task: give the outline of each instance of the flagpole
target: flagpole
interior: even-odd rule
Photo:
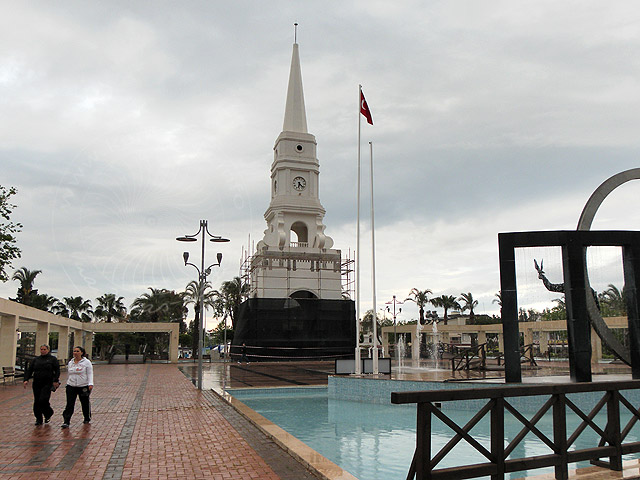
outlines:
[[[374,212],[374,197],[373,164],[373,151],[372,142],[369,142],[370,152],[370,167],[371,211],[371,232],[372,254],[372,288],[373,310],[373,343],[374,347],[373,358],[373,374],[376,375],[379,373],[378,362],[378,351],[377,328],[377,318],[376,295],[376,281],[375,258],[375,235]]]
[[[356,329],[356,341],[354,361],[355,363],[355,374],[360,375],[361,371],[360,346],[359,340],[360,332],[359,317],[360,319],[360,206],[361,184],[361,104],[362,94],[361,85],[359,85],[358,102],[358,136],[357,159],[357,216],[356,239],[356,253],[355,257],[356,265],[356,289],[355,293],[356,299]]]

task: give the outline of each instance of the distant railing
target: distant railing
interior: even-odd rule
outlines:
[[[530,366],[538,366],[534,356],[534,348],[535,344],[528,344],[520,347],[520,363],[529,363]],[[504,360],[504,353],[500,353],[497,358],[498,366],[502,364]]]
[[[290,242],[290,247],[307,247],[309,246],[308,242]]]
[[[16,357],[16,365],[19,369],[23,371],[23,372],[26,371],[29,365],[36,357],[35,355],[29,354],[17,354]]]
[[[416,447],[407,479],[453,479],[470,478],[490,475],[493,480],[504,479],[506,473],[554,466],[556,479],[564,480],[568,479],[568,464],[590,460],[592,464],[618,471],[622,471],[622,455],[640,452],[640,441],[625,442],[625,438],[640,418],[640,411],[619,392],[625,390],[640,389],[640,379],[621,382],[585,383],[515,386],[498,386],[490,388],[459,389],[407,392],[393,392],[390,399],[393,404],[417,404],[417,424]],[[486,403],[465,426],[460,427],[441,410],[441,402],[487,399]],[[437,465],[462,439],[488,460],[484,463],[470,464],[437,469]],[[538,438],[553,452],[546,455],[506,459],[530,432]],[[543,406],[528,420],[507,399],[527,396],[548,396]],[[431,426],[434,415],[452,430],[452,437],[441,450],[432,456]],[[589,413],[584,413],[566,394],[600,391],[604,394]],[[486,415],[490,415],[490,445],[489,450],[474,439],[470,431]],[[525,427],[505,446],[504,418],[507,411]],[[596,435],[596,439],[591,447],[568,451],[580,435],[589,426]],[[551,439],[537,428],[536,424],[550,409],[552,413],[553,425]],[[571,433],[567,432],[567,414],[572,410],[583,422]],[[603,430],[592,419],[606,406],[607,423]],[[622,429],[620,418],[621,407],[625,407],[633,416]],[[609,461],[601,461],[602,457],[609,457]]]
[[[463,347],[452,344],[450,346],[450,351],[453,356],[451,359],[452,372],[460,370],[469,370],[472,368],[486,369],[486,342],[472,347]]]

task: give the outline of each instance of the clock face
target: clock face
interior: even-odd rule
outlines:
[[[293,179],[293,188],[298,191],[303,191],[306,187],[306,181],[303,177],[299,176],[298,176]]]

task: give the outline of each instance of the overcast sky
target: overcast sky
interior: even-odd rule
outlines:
[[[215,287],[238,274],[243,245],[262,239],[270,193],[270,169],[274,143],[282,126],[294,28],[297,23],[309,131],[316,136],[321,172],[320,199],[326,209],[326,231],[345,254],[355,248],[358,83],[362,84],[376,125],[363,125],[362,144],[374,143],[378,309],[393,296],[404,299],[412,288],[431,289],[435,295],[471,292],[479,301],[478,313],[498,313],[492,301],[499,288],[497,233],[524,230],[575,229],[581,210],[595,188],[614,173],[640,166],[640,7],[636,1],[430,1],[256,1],[202,2],[84,1],[0,2],[0,185],[18,187],[12,219],[25,225],[18,241],[23,255],[13,266],[42,270],[34,285],[44,294],[92,298],[110,292],[124,296],[127,305],[150,287],[181,290],[197,273],[181,263],[184,246],[174,237],[197,232],[199,219],[208,219],[211,232],[231,238],[230,244],[208,244],[207,261],[213,263],[218,249],[224,256],[222,267],[209,276]],[[593,229],[640,229],[639,182],[629,182],[609,196],[595,218]],[[533,285],[524,304],[544,304],[550,300],[536,278],[531,259],[543,257],[551,280],[560,282],[559,253],[533,250],[521,257],[523,279]],[[369,223],[368,212],[362,223],[362,309],[371,308]],[[592,284],[622,283],[606,272],[616,251],[593,254]],[[0,284],[0,296],[14,296],[18,283]],[[418,316],[415,306],[407,305],[399,320]],[[193,259],[199,262],[198,248],[189,246]]]

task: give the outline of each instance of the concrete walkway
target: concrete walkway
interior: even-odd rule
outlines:
[[[98,479],[265,479],[302,480],[316,478],[298,462],[212,392],[199,392],[175,365],[166,364],[130,365],[95,365],[95,388],[92,394],[92,424],[83,426],[79,401],[69,429],[60,429],[65,399],[63,387],[51,395],[55,413],[49,425],[34,426],[31,386],[24,390],[22,384],[0,386],[0,479],[62,479],[75,478]]]

